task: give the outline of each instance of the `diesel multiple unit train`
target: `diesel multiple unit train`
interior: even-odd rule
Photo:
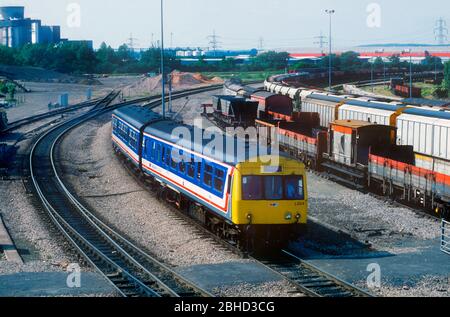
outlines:
[[[400,102],[392,102],[354,96],[326,93],[317,89],[288,87],[278,82],[266,81],[264,86],[266,107],[270,112],[263,109],[256,114],[255,125],[266,128],[267,143],[277,142],[284,151],[305,163],[309,168],[328,172],[341,181],[364,188],[368,188],[387,196],[431,210],[440,216],[448,217],[450,206],[450,113],[448,108],[411,106]],[[259,92],[253,88],[249,97],[246,88],[229,82],[225,84],[225,93],[251,98]],[[289,97],[288,101],[277,110],[277,105],[269,103],[278,95]],[[285,110],[294,105],[293,109],[288,115]]]
[[[172,203],[221,237],[245,248],[257,239],[257,244],[262,239],[271,245],[286,242],[291,234],[299,233],[306,224],[308,207],[307,184],[304,164],[287,156],[271,155],[269,151],[261,145],[220,134],[222,147],[229,150],[207,150],[211,139],[194,137],[204,134],[202,129],[178,123],[169,119],[164,119],[158,114],[144,107],[131,106],[114,111],[112,118],[112,140],[115,151],[128,159],[143,176],[157,188],[160,196]],[[178,135],[177,131],[184,131],[183,136]],[[231,143],[235,151],[230,151]]]

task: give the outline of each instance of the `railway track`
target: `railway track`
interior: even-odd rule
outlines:
[[[67,108],[56,110],[42,114],[26,118],[13,122],[4,130],[0,131],[0,133],[6,133],[10,132],[27,125],[49,118],[67,113],[76,111],[85,108],[94,106],[99,103],[103,99],[98,99],[90,101],[84,102]]]
[[[326,272],[285,250],[281,250],[281,252],[274,257],[270,259],[259,258],[259,262],[263,263],[267,267],[277,274],[281,276],[290,283],[297,289],[308,296],[315,297],[347,298],[350,297],[373,297],[369,293]]]
[[[113,110],[131,104],[152,100],[151,106],[156,106],[162,102],[158,97],[133,100],[111,106],[110,103],[116,98],[111,96],[97,105],[89,112],[66,122],[60,124],[43,134],[33,145],[29,158],[30,175],[34,190],[53,223],[78,252],[91,265],[108,280],[121,296],[130,297],[203,297],[212,295],[189,282],[175,272],[146,253],[94,216],[65,186],[58,172],[55,156],[55,149],[62,137],[74,128],[88,121]],[[175,99],[198,93],[218,89],[214,86],[177,93],[172,97]]]

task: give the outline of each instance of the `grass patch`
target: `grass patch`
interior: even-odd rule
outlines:
[[[268,77],[270,76],[279,74],[283,72],[283,71],[279,70],[281,71],[270,71],[248,72],[206,72],[202,73],[203,75],[208,77],[211,78],[215,77],[219,77],[225,80],[229,79],[233,77],[237,77],[243,80],[244,81],[263,81]]]

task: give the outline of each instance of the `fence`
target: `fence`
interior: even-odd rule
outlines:
[[[442,230],[441,247],[441,251],[445,253],[450,255],[450,222],[443,220],[442,221]]]

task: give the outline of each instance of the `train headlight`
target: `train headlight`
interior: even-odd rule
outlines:
[[[292,220],[292,215],[290,212],[285,215],[285,219],[289,221],[290,220]]]
[[[246,215],[247,220],[250,220],[248,221],[252,220],[252,214],[247,214],[247,217]]]
[[[301,218],[301,214],[299,213],[297,213],[296,218],[298,220],[302,219]]]

